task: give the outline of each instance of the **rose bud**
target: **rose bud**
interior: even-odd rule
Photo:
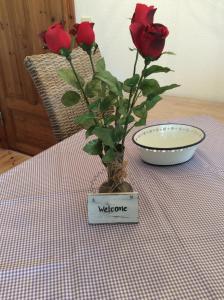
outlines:
[[[130,29],[132,37],[133,42],[135,45],[140,54],[145,58],[146,57],[150,57],[155,60],[159,58],[164,48],[165,44],[165,40],[169,33],[168,28],[161,24],[156,24],[148,25],[146,28],[145,26],[138,23],[134,23],[130,25]]]
[[[132,19],[132,23],[140,23],[146,26],[149,24],[152,24],[153,22],[154,15],[157,9],[152,6],[148,6],[144,4],[136,4],[135,12],[134,13]]]
[[[57,23],[49,27],[47,31],[41,33],[40,35],[43,41],[45,46],[52,52],[59,54],[60,54],[60,50],[64,48],[65,49],[70,49],[71,42],[71,38],[67,31],[65,31],[64,27],[61,23]]]
[[[82,23],[74,25],[72,30],[70,32],[74,35],[76,36],[76,42],[81,46],[83,45],[88,46],[92,46],[92,45],[95,41],[95,34],[93,30],[94,23],[86,22],[82,22]]]

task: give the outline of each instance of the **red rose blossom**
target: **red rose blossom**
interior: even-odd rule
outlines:
[[[161,24],[153,23],[153,19],[156,9],[152,6],[147,7],[146,5],[141,4],[137,4],[136,7],[135,12],[132,19],[132,23],[130,26],[130,30],[133,42],[140,54],[144,57],[150,57],[153,59],[158,59],[163,51],[165,44],[165,40],[169,33],[167,27]]]
[[[144,25],[138,23],[134,23],[130,25],[130,29],[133,41],[140,54],[144,57],[150,57],[154,59],[158,59],[161,54],[164,48],[165,44],[165,40],[169,33],[168,29],[163,25],[161,24],[152,24],[145,27]]]
[[[71,29],[70,33],[76,36],[76,40],[79,46],[83,44],[89,46],[91,46],[95,41],[95,34],[93,30],[94,23],[86,22],[82,22],[82,23],[74,25],[72,31]]]
[[[41,37],[44,43],[50,51],[59,54],[61,49],[64,48],[69,49],[71,44],[71,38],[69,34],[65,31],[64,27],[61,23],[57,23],[49,27],[47,31],[41,33]]]
[[[147,26],[150,22],[150,24],[154,22],[153,21],[154,15],[157,9],[152,6],[148,6],[144,4],[137,4],[136,7],[134,14],[132,18],[132,23],[136,22],[139,23],[143,24]]]

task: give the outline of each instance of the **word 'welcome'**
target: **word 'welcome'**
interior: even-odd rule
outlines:
[[[106,213],[119,212],[125,212],[127,211],[127,207],[125,206],[114,206],[116,207],[104,206],[102,207],[98,206],[99,211],[102,212]]]

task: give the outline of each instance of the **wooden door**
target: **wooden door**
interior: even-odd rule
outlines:
[[[7,140],[5,132],[5,130],[2,117],[1,108],[0,110],[0,148],[6,148],[7,146],[6,140]]]
[[[3,119],[4,129],[0,120],[0,136],[1,144],[7,144],[7,147],[29,154],[35,154],[52,145],[56,142],[49,124],[49,120],[42,106],[41,101],[24,66],[23,61],[25,56],[29,55],[42,53],[46,51],[42,47],[38,34],[45,29],[53,22],[64,20],[69,28],[74,22],[74,0],[0,0],[0,103],[0,109]]]

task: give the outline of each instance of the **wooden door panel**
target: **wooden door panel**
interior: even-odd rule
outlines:
[[[32,154],[36,154],[41,151],[45,144],[49,143],[51,140],[53,145],[54,140],[52,140],[52,134],[51,130],[48,126],[48,120],[43,117],[32,115],[32,119],[30,119],[30,115],[31,114],[15,110],[11,111],[12,117],[16,125],[15,129],[16,141],[16,147],[21,149],[20,150],[25,153],[29,152]],[[29,140],[29,144],[27,144],[27,140]]]
[[[7,146],[6,141],[5,130],[3,124],[1,120],[1,110],[0,113],[0,148],[5,148]]]
[[[55,140],[52,133],[46,113],[43,108],[41,101],[25,68],[23,63],[25,56],[35,54],[43,53],[47,50],[43,49],[38,34],[47,28],[50,24],[61,20],[65,20],[68,27],[70,27],[74,21],[74,0],[9,0],[0,0],[0,38],[1,42],[0,61],[0,104],[4,119],[5,130],[9,147],[16,150],[23,151],[29,154],[34,154],[54,144]]]

